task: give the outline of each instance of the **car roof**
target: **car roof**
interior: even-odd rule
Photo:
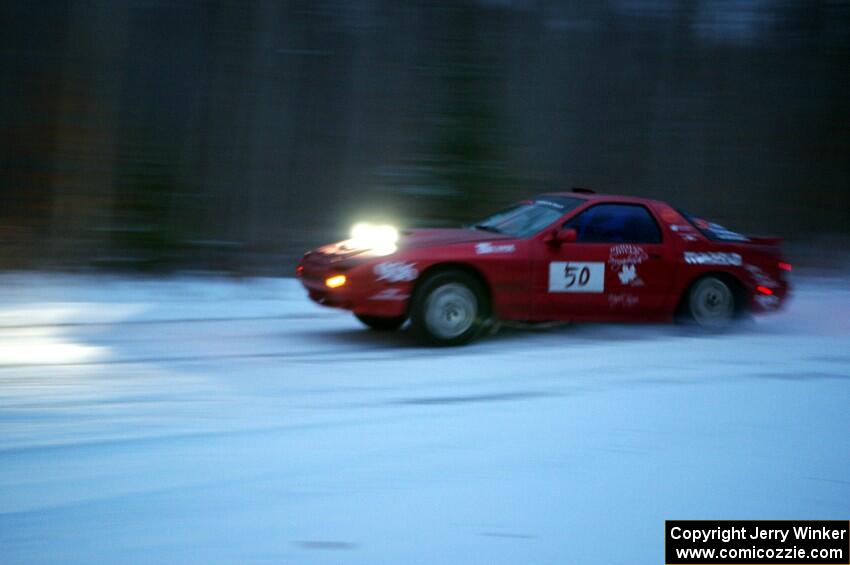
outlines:
[[[572,192],[560,191],[558,192],[550,192],[539,195],[542,197],[549,196],[553,196],[574,198],[591,201],[613,201],[629,203],[654,204],[666,204],[657,200],[646,198],[633,196],[612,194],[606,194],[582,192]]]

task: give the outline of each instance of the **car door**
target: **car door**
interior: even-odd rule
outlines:
[[[576,241],[557,244],[536,239],[532,262],[533,287],[535,291],[534,314],[535,319],[627,319],[658,314],[672,283],[674,259],[664,244],[662,231],[652,212],[645,205],[625,202],[604,202],[592,205],[564,223],[561,229],[575,229]]]

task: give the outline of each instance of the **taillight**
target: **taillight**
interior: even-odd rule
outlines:
[[[299,264],[296,268],[295,271],[296,277],[301,277],[303,273],[304,269],[304,266]]]
[[[777,266],[780,269],[787,272],[791,272],[792,270],[792,265],[789,263],[780,261]]]
[[[757,292],[767,296],[770,296],[774,294],[773,290],[765,286],[757,286],[756,288]]]

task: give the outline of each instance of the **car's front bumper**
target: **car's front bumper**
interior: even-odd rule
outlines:
[[[393,282],[381,281],[374,275],[371,263],[343,269],[321,257],[308,256],[299,264],[299,277],[311,300],[323,306],[345,309],[362,315],[394,317],[406,314],[412,287],[411,281]],[[341,274],[346,276],[345,284],[336,288],[327,287],[326,280],[330,277]]]

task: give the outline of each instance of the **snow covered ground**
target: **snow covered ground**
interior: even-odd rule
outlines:
[[[177,563],[662,563],[664,519],[761,518],[847,519],[850,514],[850,289],[847,279],[799,279],[790,309],[730,334],[710,337],[690,334],[674,326],[582,325],[535,331],[508,330],[462,349],[423,349],[406,334],[375,334],[361,328],[351,315],[311,305],[293,280],[160,279],[10,274],[0,276],[0,560],[3,564],[52,562]]]

